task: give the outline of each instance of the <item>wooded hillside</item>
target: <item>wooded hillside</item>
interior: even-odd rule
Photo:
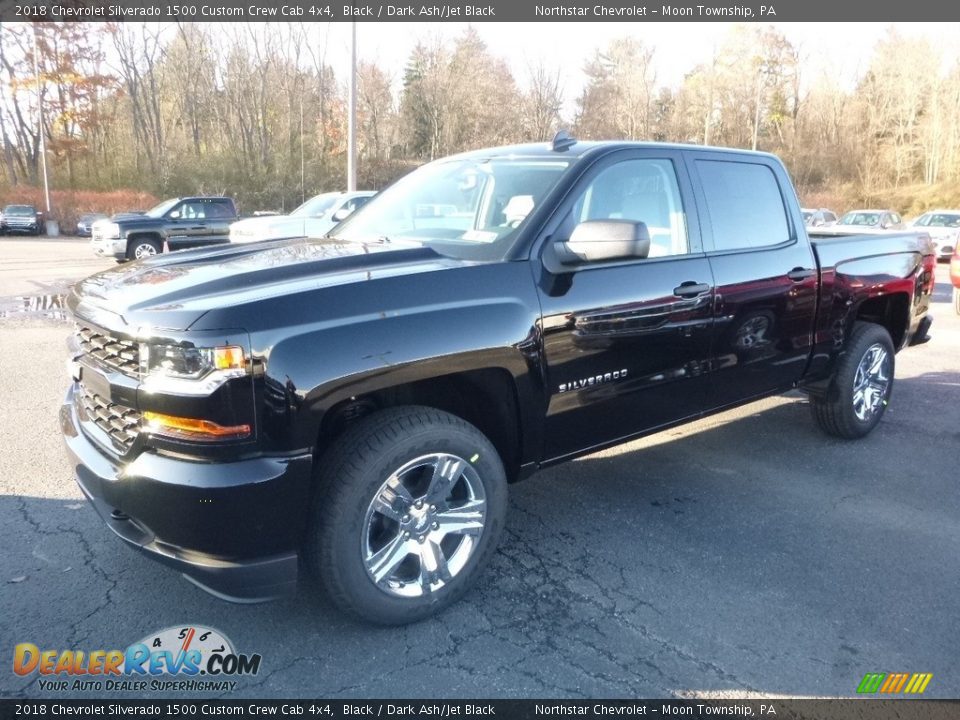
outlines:
[[[577,137],[663,140],[757,148],[782,155],[808,203],[843,209],[852,204],[891,204],[906,214],[934,204],[960,205],[960,67],[944,67],[939,51],[925,40],[905,39],[892,30],[877,43],[854,88],[843,89],[835,77],[814,77],[788,39],[772,26],[730,26],[707,63],[690,68],[676,88],[658,83],[656,50],[631,36],[594,49],[582,62],[587,81],[578,97],[565,98],[567,82],[556,69],[540,63],[514,78],[505,59],[493,55],[472,28],[452,41],[422,42],[412,50],[404,67],[384,67],[363,61],[359,68],[359,185],[377,189],[421,162],[453,152],[491,145],[548,139],[560,127],[570,128]],[[318,191],[343,188],[346,144],[346,78],[335,75],[327,56],[333,27],[327,24],[148,24],[47,23],[0,26],[0,129],[3,151],[0,200],[40,183],[34,52],[34,32],[53,188],[59,191],[128,191],[160,197],[197,193],[227,193],[238,198],[244,210],[290,209]]]

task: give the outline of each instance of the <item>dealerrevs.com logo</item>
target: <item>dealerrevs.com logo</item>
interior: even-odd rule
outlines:
[[[21,676],[40,674],[39,686],[42,691],[101,691],[142,692],[147,690],[164,691],[233,691],[238,683],[233,677],[258,674],[261,663],[261,654],[238,654],[228,638],[217,630],[194,625],[167,628],[148,636],[124,649],[95,650],[57,649],[42,649],[33,643],[20,643],[14,647],[13,672]]]

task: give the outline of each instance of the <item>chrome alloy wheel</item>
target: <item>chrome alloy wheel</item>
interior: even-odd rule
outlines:
[[[450,583],[465,566],[478,545],[486,517],[486,495],[478,474],[469,462],[455,455],[438,453],[419,457],[407,463],[393,473],[379,489],[367,510],[362,533],[362,553],[368,575],[380,589],[390,595],[402,597],[418,597],[428,595]]]
[[[140,259],[146,257],[156,255],[157,251],[156,247],[152,243],[147,242],[141,243],[136,246],[134,252],[135,259]]]
[[[874,343],[865,352],[857,368],[854,380],[853,395],[853,407],[856,417],[863,422],[869,421],[881,408],[886,399],[891,381],[891,367],[890,356],[884,347],[878,343]]]

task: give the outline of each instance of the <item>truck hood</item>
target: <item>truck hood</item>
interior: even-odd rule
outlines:
[[[107,327],[135,332],[139,328],[186,330],[208,311],[332,286],[373,281],[382,277],[423,272],[462,265],[462,261],[446,258],[420,243],[406,242],[345,242],[330,238],[314,240],[300,239],[268,242],[251,245],[226,245],[159,255],[100,272],[74,285],[67,299],[68,306],[77,317]]]

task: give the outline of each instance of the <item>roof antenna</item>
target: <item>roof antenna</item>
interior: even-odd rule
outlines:
[[[578,141],[565,130],[559,130],[555,135],[552,141],[552,150],[556,152],[563,152],[569,149],[578,142]]]

